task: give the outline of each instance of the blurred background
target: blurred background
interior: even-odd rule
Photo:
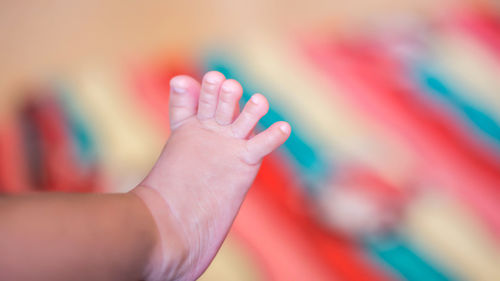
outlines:
[[[19,193],[45,191],[96,192],[124,192],[138,184],[152,166],[168,136],[168,79],[180,73],[200,78],[207,70],[217,70],[243,83],[245,101],[256,91],[265,94],[272,108],[259,125],[263,128],[279,120],[288,120],[293,128],[291,137],[281,149],[267,158],[220,252],[200,280],[500,280],[500,4],[496,1],[449,0],[255,1],[216,0],[210,1],[4,1],[0,2],[0,193]]]

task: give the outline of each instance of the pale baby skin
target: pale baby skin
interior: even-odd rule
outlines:
[[[212,71],[205,74],[201,83],[188,76],[176,76],[171,81],[171,88],[169,110],[172,133],[153,169],[141,184],[132,191],[143,199],[153,216],[159,231],[159,241],[149,265],[147,273],[147,280],[193,280],[200,276],[211,262],[224,239],[259,169],[262,158],[270,153],[286,141],[292,130],[287,122],[278,122],[256,135],[253,130],[260,118],[266,114],[269,108],[268,102],[262,94],[254,94],[240,113],[239,102],[243,92],[241,85],[235,80],[227,79],[220,72]]]

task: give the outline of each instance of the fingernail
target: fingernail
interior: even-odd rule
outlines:
[[[290,127],[286,125],[282,125],[281,124],[280,129],[284,134],[288,134],[290,131]]]
[[[186,92],[186,89],[184,88],[174,86],[173,85],[172,90],[177,93],[182,93]]]
[[[209,83],[210,84],[217,84],[221,82],[220,79],[219,75],[218,75],[214,73],[211,73],[205,76],[205,82]]]
[[[256,104],[257,105],[260,103],[258,95],[256,94],[257,95],[253,95],[251,98],[252,103]]]

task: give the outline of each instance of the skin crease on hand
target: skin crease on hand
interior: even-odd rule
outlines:
[[[189,76],[175,76],[171,81],[170,108],[170,118],[172,133],[155,166],[142,183],[132,191],[143,199],[154,217],[160,236],[159,242],[147,269],[147,280],[193,280],[199,277],[208,266],[220,247],[259,169],[262,158],[284,143],[292,130],[287,122],[277,122],[261,133],[254,135],[253,130],[259,119],[267,113],[269,106],[265,97],[259,94],[253,96],[240,113],[238,102],[242,95],[241,85],[235,80],[225,78],[221,73],[213,71],[206,73],[201,84]]]

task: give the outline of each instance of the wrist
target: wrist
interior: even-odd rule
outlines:
[[[187,271],[188,249],[187,244],[178,226],[178,222],[171,211],[167,203],[157,191],[151,188],[144,186],[138,186],[129,193],[141,199],[154,221],[153,230],[154,234],[153,248],[149,256],[150,257],[144,270],[144,277],[146,281],[173,280],[180,280],[186,275]]]

